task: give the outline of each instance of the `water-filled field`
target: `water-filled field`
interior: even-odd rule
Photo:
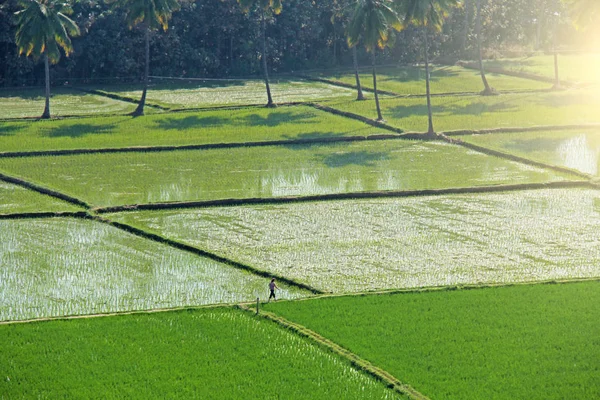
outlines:
[[[595,399],[600,389],[600,371],[597,364],[600,358],[599,323],[600,282],[594,282],[553,285],[541,285],[389,295],[348,297],[270,304],[265,308],[312,329],[378,365],[431,399],[554,399]]]
[[[264,81],[260,80],[168,80],[164,81],[158,80],[150,86],[147,95],[147,102],[170,108],[183,108],[206,107],[224,105],[259,105],[267,103],[267,94]],[[323,83],[289,79],[275,79],[269,82],[274,103],[283,103],[305,101],[312,101],[343,97],[348,98],[354,95],[353,90]],[[126,87],[108,87],[106,91],[137,100],[142,96],[141,85],[134,89]]]
[[[55,321],[22,325],[0,325],[0,361],[3,377],[0,381],[0,393],[9,398],[94,398],[99,396],[105,398],[248,399],[271,398],[273,393],[285,399],[395,399],[402,398],[378,381],[352,367],[349,362],[272,323],[237,310],[222,308],[65,321]]]
[[[430,70],[430,77],[431,93],[437,94],[446,93],[481,92],[484,87],[478,71],[452,66],[432,66]],[[377,68],[377,85],[379,90],[387,91],[402,95],[421,95],[426,93],[425,76],[425,67],[401,66],[399,67],[385,67]],[[497,74],[488,74],[487,78],[490,84],[498,90],[541,90],[549,88],[549,84],[541,82]],[[357,85],[353,71],[345,71],[341,73],[332,73],[326,72],[313,74],[316,77],[337,81],[352,85]],[[372,69],[364,67],[360,69],[359,77],[362,87],[373,88]],[[373,94],[367,93],[368,98]]]
[[[600,276],[600,258],[597,228],[600,223],[600,192],[595,190],[561,190],[557,189],[494,194],[457,195],[392,199],[320,202],[282,205],[211,208],[200,210],[157,211],[114,214],[112,218],[221,255],[306,283],[323,291],[350,292],[413,287],[516,282],[591,277]]]
[[[56,316],[150,309],[181,306],[250,301],[268,296],[267,279],[161,244],[140,238],[98,222],[67,218],[66,219],[4,220],[0,224],[0,321]],[[281,298],[293,298],[308,294],[281,284]]]
[[[600,161],[600,130],[591,128],[584,130],[508,133],[485,135],[479,135],[461,136],[460,139],[470,143],[516,155],[553,165],[562,166],[593,175],[598,175]]]
[[[16,185],[0,181],[0,214],[5,214],[39,212],[53,212],[80,211],[81,209],[73,205],[45,195],[40,194]]]
[[[63,192],[99,206],[178,201],[211,200],[216,199],[312,195],[387,190],[408,190],[481,186],[518,183],[535,183],[566,180],[571,176],[493,157],[441,142],[425,142],[396,140],[321,145],[298,145],[149,153],[87,154],[83,155],[0,159],[0,170]]]
[[[112,99],[67,88],[53,87],[51,93],[50,111],[53,116],[86,115],[115,113],[124,114],[134,110],[135,105],[130,103]],[[9,118],[40,117],[44,110],[45,96],[44,88],[28,88],[16,90],[0,90],[0,118]]]

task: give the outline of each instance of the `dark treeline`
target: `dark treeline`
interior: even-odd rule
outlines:
[[[257,15],[243,13],[235,0],[183,0],[180,11],[174,13],[167,32],[153,32],[151,39],[151,72],[157,76],[222,78],[260,75],[259,45],[260,37],[260,21]],[[69,57],[62,57],[60,63],[51,68],[53,84],[69,83],[136,82],[141,78],[144,62],[144,34],[139,28],[128,29],[122,11],[113,10],[102,1],[79,0],[73,4],[73,17],[83,34],[73,39],[74,53]],[[352,5],[352,0],[284,0],[282,14],[269,16],[267,31],[268,65],[273,73],[299,72],[314,69],[352,66],[352,54],[346,43],[343,20],[339,15],[339,10]],[[561,2],[557,0],[483,0],[483,41],[487,56],[491,57],[511,51],[551,50],[555,32],[561,45],[568,47],[578,46],[565,39],[575,37]],[[44,80],[43,65],[18,54],[15,44],[15,12],[19,9],[16,0],[0,0],[0,86],[42,85]],[[440,34],[431,37],[433,60],[447,62],[474,57],[476,42],[474,38],[476,0],[465,0],[462,7],[453,11]],[[397,34],[395,46],[381,53],[378,63],[413,63],[421,61],[422,43],[411,27]],[[359,45],[359,61],[363,66],[369,63],[369,57]]]

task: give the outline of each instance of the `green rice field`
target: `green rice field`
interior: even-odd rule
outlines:
[[[461,136],[461,140],[481,146],[509,153],[548,164],[562,166],[592,175],[598,175],[600,151],[600,130],[590,128],[586,130],[552,131],[511,133]]]
[[[431,399],[596,399],[600,390],[600,328],[599,323],[600,282],[505,287],[501,288],[334,298],[272,304],[263,306],[268,310],[304,325],[366,359],[378,365]]]
[[[595,190],[565,190],[554,189],[496,194],[457,195],[371,200],[336,201],[279,205],[211,208],[202,210],[155,211],[133,212],[111,215],[114,219],[229,258],[295,279],[327,292],[358,292],[374,290],[488,283],[506,283],[592,277],[600,276],[599,240],[597,229],[600,219],[600,192]]]
[[[397,140],[314,145],[275,146],[151,153],[136,152],[128,153],[12,158],[0,159],[0,171],[55,189],[97,206],[239,198],[319,195],[323,194],[391,190],[409,190],[480,186],[514,183],[538,183],[569,180],[570,176],[493,157],[441,142],[428,142]]]
[[[444,93],[457,93],[470,92],[477,93],[483,91],[483,85],[479,72],[455,66],[432,66],[430,70],[430,77],[431,93],[437,94]],[[425,80],[425,67],[409,66],[400,67],[382,67],[377,69],[377,81],[378,89],[395,93],[399,95],[422,95],[426,93]],[[489,74],[488,79],[491,85],[500,91],[533,90],[539,90],[548,89],[549,85],[547,83],[497,74]],[[352,85],[356,85],[354,73],[349,70],[342,73],[322,73],[314,74],[315,77],[341,82]],[[372,88],[372,70],[368,68],[361,68],[359,78],[363,87]]]
[[[69,218],[27,220],[0,220],[0,321],[69,315],[88,314],[246,301],[268,296],[264,278],[185,252],[137,237],[101,223]],[[281,298],[294,298],[308,294],[281,284]]]
[[[50,109],[53,116],[87,115],[104,114],[123,114],[135,110],[135,104],[112,99],[102,96],[90,94],[67,88],[55,87],[51,87],[51,92]],[[44,88],[28,88],[9,90],[0,90],[0,119],[5,118],[22,118],[26,117],[31,118],[41,116],[44,110],[45,98]],[[0,133],[4,124],[3,122]]]
[[[58,212],[81,211],[81,208],[49,196],[43,195],[13,184],[0,181],[0,215],[5,214],[41,212]]]
[[[202,81],[197,80],[157,81],[151,85],[147,93],[147,102],[170,108],[183,108],[206,107],[226,105],[260,105],[268,103],[264,80],[212,80]],[[354,94],[354,90],[318,82],[310,82],[302,80],[273,79],[270,84],[273,99],[275,103],[284,103],[306,101],[312,101],[342,97],[351,98]],[[140,98],[142,93],[141,84],[137,88],[124,86],[103,88],[105,91],[136,100]]]
[[[390,133],[358,121],[338,116],[305,106],[281,107],[276,109],[252,108],[148,115],[141,118],[126,116],[101,117],[76,119],[4,122],[0,126],[0,152],[13,151],[114,148],[142,146],[173,146],[224,143],[240,143],[258,141],[330,138],[344,136],[366,136],[379,133]]]
[[[396,399],[401,398],[379,382],[353,368],[349,362],[276,325],[237,310],[223,308],[150,314],[13,325],[0,325],[2,340],[0,355],[0,392],[4,398],[109,398],[236,399],[282,398],[291,399]]]
[[[449,96],[432,98],[434,127],[438,131],[465,130],[580,124],[600,122],[600,115],[597,111],[600,106],[600,96],[596,90],[585,90],[581,89],[557,92],[535,93],[503,94],[499,96]],[[406,131],[427,132],[427,108],[425,99],[382,98],[380,100],[383,117],[388,124]],[[373,119],[377,117],[374,101],[338,101],[327,104],[339,110],[358,114]]]
[[[577,83],[600,83],[600,54],[588,53],[590,54],[559,54],[558,58],[559,64],[559,79]],[[554,55],[539,55],[510,58],[506,58],[495,60],[485,60],[485,67],[501,68],[507,70],[517,72],[523,72],[554,79],[555,75],[554,64]]]

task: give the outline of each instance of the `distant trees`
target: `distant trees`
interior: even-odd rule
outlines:
[[[371,53],[372,61],[373,86],[377,112],[378,117],[377,120],[382,122],[383,118],[381,112],[377,90],[376,69],[376,50],[385,48],[393,37],[392,30],[400,31],[403,26],[397,14],[392,7],[393,3],[388,0],[357,0],[352,16],[347,29],[348,35],[347,40],[350,47],[356,46],[361,38],[367,52]]]
[[[107,2],[125,10],[127,23],[130,29],[139,24],[143,27],[145,35],[145,58],[144,81],[143,93],[137,108],[131,115],[138,116],[143,116],[148,86],[150,58],[150,32],[162,28],[165,32],[168,28],[168,22],[173,12],[179,9],[179,4],[177,0],[107,0]]]
[[[50,118],[50,82],[49,63],[57,64],[61,57],[60,49],[61,47],[67,56],[73,51],[73,47],[70,36],[75,36],[80,34],[78,26],[67,15],[71,14],[72,10],[68,5],[55,0],[22,0],[18,3],[24,8],[16,13],[17,20],[16,43],[19,53],[31,56],[36,60],[43,59],[45,74],[45,107],[41,118]]]

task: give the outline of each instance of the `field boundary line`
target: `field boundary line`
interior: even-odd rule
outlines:
[[[484,147],[466,142],[460,139],[451,138],[442,134],[439,136],[449,143],[459,145],[464,147],[484,154],[498,157],[533,166],[553,170],[559,172],[571,174],[589,180],[594,179],[594,177],[583,172],[564,167],[543,163],[526,158],[503,152]]]
[[[271,312],[260,311],[258,315],[296,333],[297,334],[313,341],[317,344],[321,345],[350,362],[351,365],[358,370],[366,373],[385,384],[389,388],[414,400],[429,400],[429,398],[408,385],[402,382],[388,372],[376,366],[370,362],[310,329],[300,324],[295,323]],[[255,314],[255,311],[244,304],[238,304],[239,308],[249,313]]]
[[[90,210],[99,214],[150,210],[163,210],[176,209],[222,207],[267,204],[280,204],[359,199],[398,198],[412,197],[435,196],[454,194],[466,194],[485,193],[508,192],[515,191],[572,188],[582,188],[599,189],[598,185],[595,185],[587,180],[581,181],[561,181],[541,183],[533,183],[487,186],[459,188],[431,189],[400,191],[358,192],[325,194],[308,196],[288,196],[284,197],[228,199],[184,202],[172,202],[139,204],[104,207],[96,207]]]
[[[547,77],[531,73],[522,72],[507,70],[503,68],[485,66],[484,68],[486,72],[516,77],[543,82],[551,84],[555,83],[555,78]],[[474,70],[479,70],[479,66],[472,62],[459,61],[457,65],[464,68]],[[577,84],[571,81],[559,80],[560,84],[566,86],[577,86]]]
[[[596,128],[600,128],[600,123],[590,123],[586,124],[558,125],[543,125],[528,127],[519,127],[497,128],[490,128],[474,130],[459,130],[443,131],[438,133],[448,136],[463,136],[481,134],[495,134],[512,133],[531,132],[557,130],[574,130]]]
[[[0,180],[5,182],[14,184],[39,193],[50,196],[69,203],[88,209],[90,209],[89,205],[83,201],[71,196],[32,183],[19,178],[12,177],[4,174],[0,173]]]
[[[115,100],[117,100],[134,104],[139,104],[140,101],[126,96],[123,96],[109,92],[101,91],[103,90],[90,89],[86,89],[74,86],[71,86],[72,89],[86,93],[92,94],[109,98]],[[169,110],[170,108],[150,103],[146,102],[145,106],[162,110]]]
[[[0,214],[0,220],[30,219],[60,218],[86,218],[90,215],[85,211],[81,211],[77,212],[36,212],[22,213]]]
[[[252,266],[238,262],[198,248],[140,229],[130,225],[114,221],[97,216],[88,215],[87,218],[99,222],[106,224],[143,238],[168,245],[174,248],[181,250],[225,264],[235,268],[247,271],[255,275],[267,278],[275,278],[282,282],[286,283],[287,285],[306,290],[314,294],[323,294],[324,292],[311,286],[280,275],[256,268]]]
[[[53,156],[63,156],[89,154],[133,153],[163,152],[174,151],[199,150],[228,149],[234,148],[297,145],[323,144],[343,142],[372,141],[402,139],[408,139],[406,135],[386,134],[375,134],[364,136],[354,136],[332,137],[297,139],[264,141],[221,143],[213,143],[192,145],[166,146],[140,146],[116,148],[76,149],[52,150],[27,151],[9,152],[0,152],[0,158],[13,158],[30,157]]]
[[[409,138],[418,139],[423,140],[424,139],[422,134],[417,134],[407,133],[403,130],[399,128],[390,125],[383,122],[379,122],[375,120],[356,114],[339,110],[331,107],[316,103],[306,103],[306,105],[310,106],[316,109],[330,113],[336,115],[357,120],[372,126],[385,129],[402,135],[402,137]]]

